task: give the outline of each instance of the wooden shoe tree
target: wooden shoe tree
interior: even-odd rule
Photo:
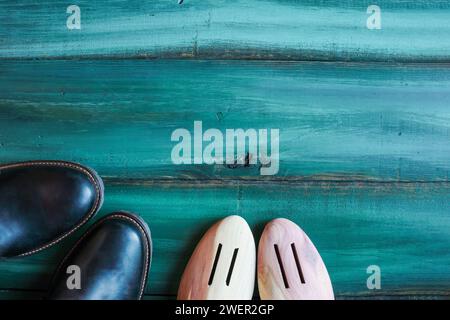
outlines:
[[[178,300],[234,300],[238,299],[248,300],[252,298],[254,289],[256,262],[256,252],[254,240],[251,230],[245,220],[238,216],[230,216],[214,224],[205,234],[199,242],[186,267],[182,277],[178,292]]]
[[[262,300],[334,300],[334,295],[330,278],[325,265],[315,246],[301,228],[294,223],[286,219],[275,219],[267,224],[260,239],[258,250],[258,281],[259,293]]]

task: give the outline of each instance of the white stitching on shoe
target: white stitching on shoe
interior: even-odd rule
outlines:
[[[75,169],[82,172],[87,175],[88,179],[94,184],[96,191],[96,199],[94,205],[84,219],[74,227],[54,240],[37,248],[21,254],[16,257],[22,257],[30,255],[45,249],[57,243],[65,238],[77,230],[87,222],[95,213],[98,209],[101,198],[101,189],[94,174],[85,168],[77,164],[69,162],[59,161],[30,161],[26,162],[16,163],[0,166],[0,171],[7,169],[20,167],[52,165],[71,168]]]

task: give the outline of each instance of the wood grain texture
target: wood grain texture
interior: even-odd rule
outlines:
[[[259,295],[262,300],[334,300],[334,295],[331,281],[325,265],[319,253],[313,243],[301,228],[290,220],[282,218],[278,218],[269,222],[265,227],[260,239],[258,246],[257,274],[258,278],[258,287]]]
[[[274,218],[285,217],[300,225],[313,240],[328,268],[337,298],[449,298],[450,278],[450,235],[449,130],[450,72],[447,64],[420,65],[354,64],[214,61],[0,61],[0,162],[50,158],[81,162],[95,168],[106,182],[106,200],[100,215],[122,209],[142,214],[152,230],[155,250],[152,268],[146,292],[148,298],[175,297],[184,267],[204,231],[217,220],[236,213],[246,219],[258,239],[265,224]],[[281,129],[281,171],[276,177],[261,178],[257,167],[241,167],[233,169],[221,166],[173,166],[170,159],[170,133],[178,127],[191,128],[194,120],[203,120],[205,126],[217,128],[258,128],[277,127]],[[78,235],[43,253],[22,259],[0,261],[0,297],[37,297],[45,291],[54,268]],[[383,288],[379,291],[369,291],[366,286],[366,268],[373,264],[381,266]]]
[[[420,291],[390,291],[389,293],[381,292],[378,294],[371,294],[367,295],[363,294],[355,295],[348,294],[339,296],[338,300],[349,300],[353,299],[364,300],[413,300],[421,299],[426,300],[446,300],[450,299],[449,293],[446,291],[426,291],[422,290]],[[7,289],[5,290],[0,290],[0,300],[16,300],[20,299],[33,300],[37,300],[41,299],[44,293],[40,291],[28,290]],[[174,300],[176,296],[170,295],[159,295],[147,294],[143,296],[142,300]]]
[[[448,195],[450,191],[450,183],[421,183],[367,184],[356,182],[301,183],[284,185],[272,184],[250,185],[238,183],[225,186],[221,185],[200,187],[182,182],[167,186],[162,185],[130,184],[121,181],[113,182],[107,180],[104,205],[98,217],[116,210],[125,209],[138,213],[145,219],[152,231],[154,250],[153,262],[146,293],[155,297],[170,295],[175,298],[182,274],[191,254],[204,232],[216,221],[231,214],[238,214],[248,221],[255,239],[259,239],[264,225],[274,218],[285,217],[302,226],[303,230],[312,238],[328,269],[337,298],[376,298],[386,296],[445,296],[450,286],[449,264],[450,224]],[[81,232],[43,253],[21,259],[0,261],[0,288],[7,289],[45,290],[52,274],[58,263]],[[382,291],[371,291],[366,288],[367,266],[376,264],[380,266],[382,273]]]
[[[180,6],[176,0],[156,0],[150,1],[128,0],[98,1],[80,0],[75,3],[81,8],[81,30],[67,30],[66,25],[68,3],[64,1],[33,1],[19,2],[7,0],[0,2],[0,58],[57,58],[62,57],[95,58],[113,57],[128,58],[196,58],[358,61],[449,61],[450,43],[450,5],[448,1],[376,0],[382,11],[382,30],[370,30],[366,28],[367,8],[373,2],[356,0],[342,1],[311,0],[305,1],[283,0],[256,1],[246,0],[223,1],[209,0],[195,1],[187,0]]]
[[[224,218],[209,228],[196,247],[183,273],[177,295],[177,300],[251,300],[253,296],[255,280],[256,262],[256,250],[252,232],[247,223],[242,217],[234,215]]]
[[[175,142],[170,141],[171,133],[178,128],[193,130],[194,120],[202,120],[204,128],[217,128],[223,131],[228,128],[280,128],[280,170],[278,176],[265,179],[289,181],[307,180],[394,181],[448,181],[450,165],[450,112],[448,106],[450,99],[450,68],[446,65],[420,66],[416,65],[344,64],[312,63],[178,61],[13,61],[0,63],[0,162],[9,162],[33,159],[65,159],[80,162],[93,167],[105,178],[167,180],[172,178],[193,180],[260,179],[260,166],[241,166],[233,169],[222,165],[173,165],[170,156]]]

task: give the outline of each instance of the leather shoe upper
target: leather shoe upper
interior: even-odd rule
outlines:
[[[103,198],[103,185],[99,176],[92,170],[74,163],[59,161],[34,161],[0,166],[0,257],[9,257],[29,255],[44,249],[56,243],[73,232],[89,220],[97,211],[101,205]]]
[[[104,217],[92,226],[82,237],[65,257],[55,273],[48,295],[48,299],[71,300],[136,300],[141,298],[144,292],[150,266],[152,249],[150,232],[145,222],[133,214],[122,212],[117,212]]]

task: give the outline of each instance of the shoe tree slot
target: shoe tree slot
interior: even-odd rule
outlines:
[[[239,248],[235,248],[233,254],[229,270],[228,272],[226,281],[226,285],[229,286],[231,279],[231,277],[236,260]]]
[[[218,222],[207,231],[195,249],[186,267],[181,280],[178,293],[178,299],[185,300],[249,300],[253,297],[256,266],[256,250],[252,232],[244,219],[237,216],[230,216]]]
[[[303,273],[299,259],[295,245],[295,243],[291,243],[291,247],[295,261],[298,272],[300,279],[301,283],[304,284],[306,283],[304,277]]]
[[[274,244],[274,248],[277,259],[278,265],[279,263],[280,270],[285,288],[289,290],[289,284],[286,273],[284,268],[282,259],[280,254],[279,249],[277,244]],[[297,269],[301,283],[305,285],[305,281],[301,266],[298,255],[296,250],[295,243],[291,243],[291,245],[290,245],[293,255]]]
[[[279,263],[280,270],[285,288],[288,289],[289,287],[288,281],[287,278],[280,253],[277,244],[274,244],[274,249],[276,254],[278,265]]]
[[[334,299],[332,284],[325,265],[319,253],[312,242],[303,230],[293,222],[286,219],[281,218],[273,220],[267,224],[261,236],[258,251],[258,287],[261,300],[327,300]]]
[[[220,243],[219,243],[216,253],[211,272],[208,282],[208,286],[211,286],[213,283],[214,276],[218,265],[222,248],[222,244]],[[235,248],[233,252],[233,255],[231,260],[230,267],[229,267],[226,279],[226,285],[229,286],[230,284],[232,274],[236,260],[239,249],[240,248]]]
[[[222,248],[222,244],[219,244],[217,249],[214,261],[210,275],[208,282],[208,286],[211,286],[213,282],[214,276],[217,266],[220,256],[220,255]]]

